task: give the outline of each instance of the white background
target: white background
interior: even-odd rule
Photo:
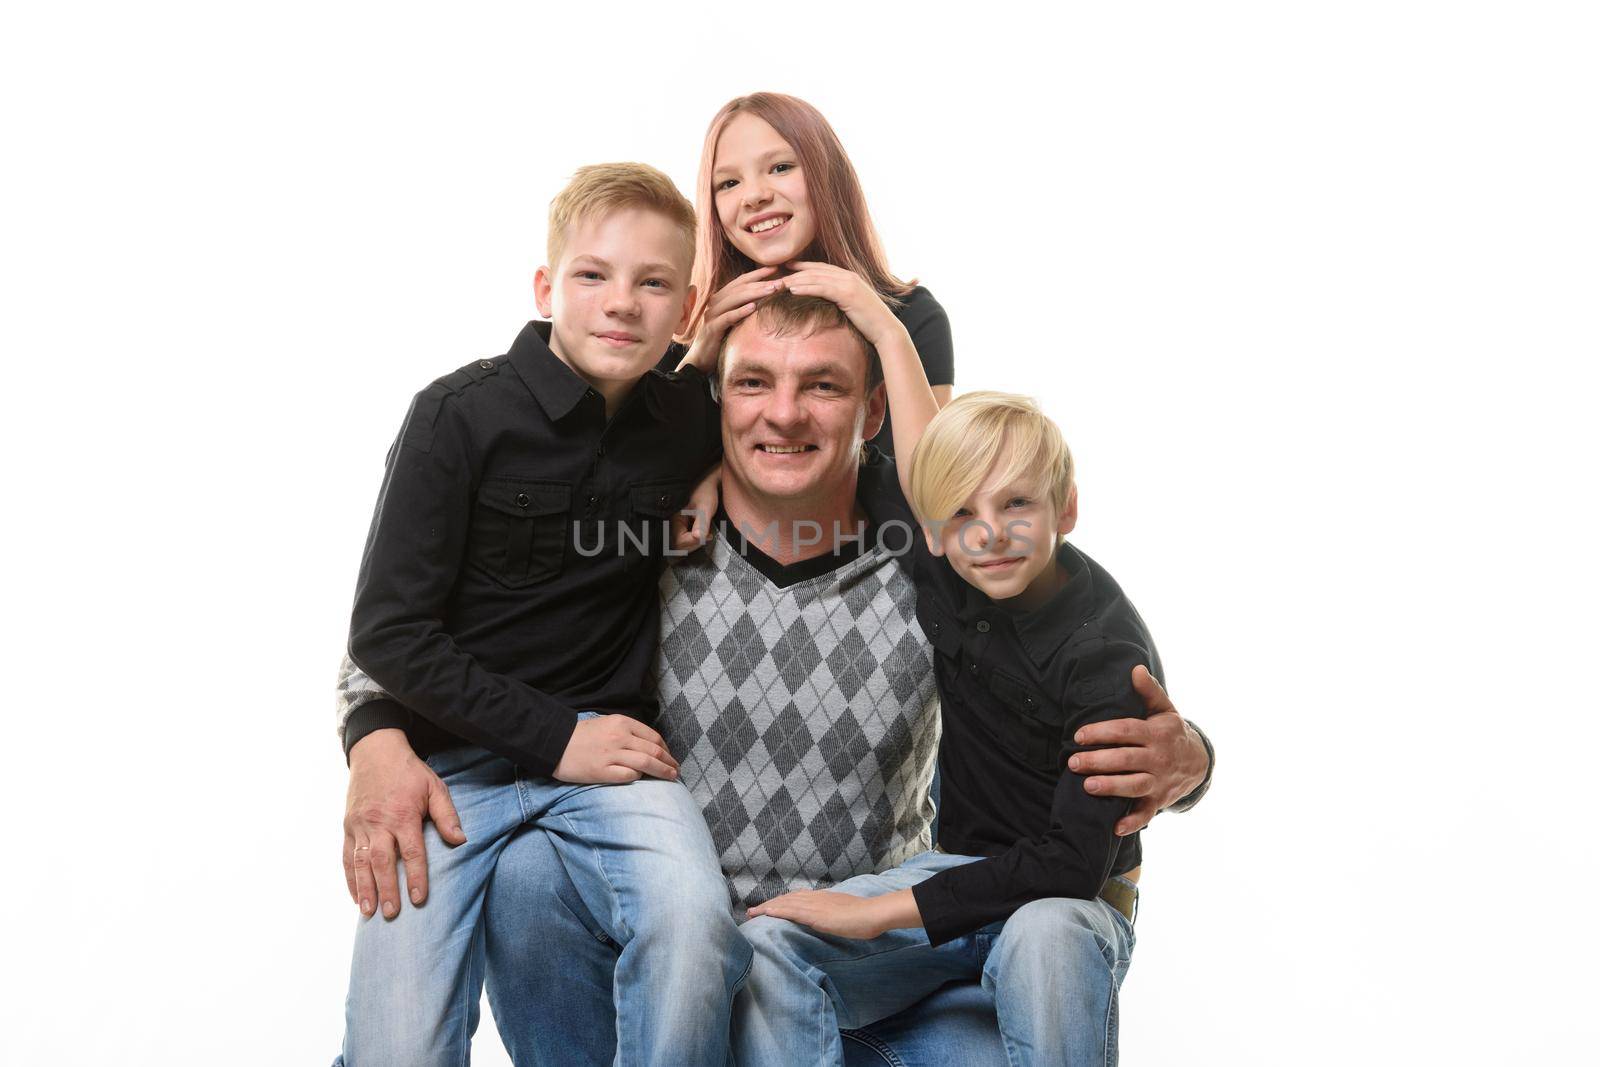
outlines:
[[[1594,1054],[1595,815],[1593,412],[1600,236],[1595,16],[1583,3],[1141,3],[1038,10],[998,5],[853,4],[39,5],[0,24],[5,492],[5,1015],[0,1054],[6,1063],[328,1063],[337,1049],[354,918],[338,863],[345,769],[333,732],[330,689],[380,465],[410,395],[435,376],[505,348],[528,316],[549,198],[581,163],[649,160],[691,189],[704,125],[727,97],[763,88],[800,94],[830,117],[858,168],[894,268],[937,293],[954,322],[959,390],[992,386],[1037,394],[1065,427],[1081,466],[1083,515],[1076,541],[1119,576],[1158,636],[1178,706],[1208,729],[1221,752],[1215,789],[1196,813],[1161,817],[1149,835],[1140,944],[1122,998],[1125,1063],[1568,1062]],[[506,1062],[486,1015],[475,1062]]]

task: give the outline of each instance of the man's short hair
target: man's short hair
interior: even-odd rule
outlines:
[[[729,339],[752,319],[758,319],[772,336],[782,337],[798,335],[803,338],[831,329],[845,329],[856,341],[867,358],[867,392],[883,381],[881,363],[876,349],[835,303],[821,296],[802,296],[781,289],[756,302],[755,310],[747,318],[729,330],[718,358],[717,381],[720,385],[725,367],[726,350]]]
[[[1048,499],[1056,512],[1066,505],[1075,477],[1073,458],[1056,424],[1029,397],[993,391],[964,393],[938,412],[923,434],[911,459],[910,501],[919,519],[925,522],[948,521],[985,481],[998,462],[1001,482],[1030,486],[1032,492]]]
[[[572,226],[585,218],[630,209],[650,210],[665,216],[681,233],[684,245],[686,272],[692,270],[695,234],[695,215],[693,207],[667,175],[653,167],[640,163],[624,162],[590,165],[578,169],[569,182],[550,203],[547,244],[548,265],[554,268],[558,263]]]

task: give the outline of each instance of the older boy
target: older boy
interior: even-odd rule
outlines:
[[[692,309],[693,211],[664,174],[638,164],[584,167],[551,204],[548,261],[535,275],[536,303],[550,323],[529,323],[505,356],[473,362],[417,395],[391,454],[358,579],[349,648],[351,661],[388,694],[366,703],[344,736],[352,767],[371,761],[428,762],[408,771],[437,778],[432,826],[413,840],[394,840],[378,829],[383,797],[350,796],[345,862],[352,895],[362,906],[347,1004],[345,1066],[465,1063],[485,968],[481,903],[498,855],[516,830],[532,823],[549,831],[587,906],[622,950],[615,977],[617,1060],[626,1063],[719,1063],[726,1057],[730,999],[748,964],[748,951],[726,910],[726,893],[707,829],[652,721],[657,711],[645,685],[658,636],[655,590],[671,518],[720,451],[719,423],[704,380],[695,370],[676,377],[651,370]],[[404,861],[412,908],[400,908],[396,858]]]

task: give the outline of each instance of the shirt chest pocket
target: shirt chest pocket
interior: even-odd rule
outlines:
[[[1002,741],[1015,755],[1029,766],[1044,772],[1059,773],[1062,767],[1064,712],[1060,705],[1047,699],[1028,682],[1001,669],[990,671],[987,686],[1001,712],[999,732]]]
[[[646,566],[647,561],[663,557],[671,541],[671,521],[685,505],[690,491],[689,483],[683,479],[666,479],[639,483],[630,487],[628,515],[618,532],[618,550],[631,567]]]
[[[563,482],[496,477],[484,480],[477,495],[470,534],[468,562],[508,588],[522,588],[552,579],[562,572],[566,556],[571,507],[571,485]]]

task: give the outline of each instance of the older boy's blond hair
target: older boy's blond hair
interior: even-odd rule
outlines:
[[[1000,482],[1030,486],[1032,492],[1048,499],[1053,511],[1060,511],[1068,501],[1075,477],[1073,458],[1059,430],[1030,397],[993,391],[976,391],[958,396],[930,421],[911,458],[910,501],[920,521],[947,522],[983,484],[998,462]]]
[[[693,267],[696,220],[693,207],[667,175],[653,167],[640,163],[624,162],[591,165],[580,168],[551,202],[549,212],[547,248],[548,265],[555,268],[564,249],[571,226],[588,217],[633,208],[654,211],[666,217],[683,235],[685,276]]]

